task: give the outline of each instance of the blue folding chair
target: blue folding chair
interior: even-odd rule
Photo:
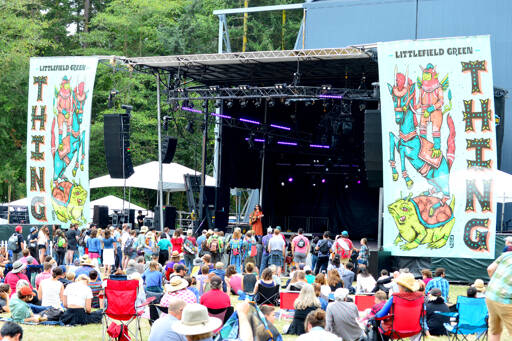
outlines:
[[[487,340],[488,336],[488,309],[484,298],[470,298],[463,296],[458,296],[456,306],[458,312],[454,313],[435,312],[442,315],[458,318],[457,319],[457,324],[445,323],[444,326],[448,334],[449,340],[463,340],[467,341],[469,335],[474,335],[476,340]]]

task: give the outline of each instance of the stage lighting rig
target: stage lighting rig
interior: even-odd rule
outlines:
[[[241,99],[240,102],[240,107],[242,108],[246,108],[248,103],[246,99]]]
[[[227,108],[232,108],[233,106],[233,102],[232,100],[228,100],[226,103]]]
[[[240,85],[237,87],[241,90],[247,90],[249,89],[249,85]]]
[[[321,85],[321,89],[323,92],[330,91],[332,88],[333,87],[329,84],[324,84],[326,85]]]
[[[213,85],[215,86],[210,86],[209,88],[211,91],[218,92],[220,88],[218,85]]]
[[[254,104],[255,108],[260,108],[261,106],[261,101],[262,103],[261,97],[260,99],[254,100]]]
[[[275,84],[275,89],[280,90],[286,89],[287,88],[287,84],[285,83],[277,83],[279,84]]]
[[[275,105],[275,101],[274,99],[270,99],[269,101],[268,99],[268,106],[269,108],[273,108]]]

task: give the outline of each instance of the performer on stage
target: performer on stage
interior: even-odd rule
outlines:
[[[263,229],[262,222],[261,220],[264,215],[259,204],[258,203],[255,207],[254,211],[251,213],[250,218],[250,222],[252,226],[252,230],[255,231],[255,235],[259,236],[263,236]]]

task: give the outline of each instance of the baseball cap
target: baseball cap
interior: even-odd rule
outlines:
[[[281,231],[281,227],[280,226],[276,226],[276,228],[274,229]]]
[[[17,225],[19,226],[16,226],[15,230],[16,232],[20,232],[21,234],[22,230],[22,226],[21,225]]]
[[[34,293],[30,288],[31,287],[25,286],[23,287],[19,290],[19,293],[23,296],[27,296],[32,295],[33,297]]]
[[[433,296],[441,296],[442,294],[441,290],[438,288],[434,288],[430,290],[429,294]]]
[[[346,231],[344,231],[340,234],[344,237],[348,237],[348,232]]]
[[[31,227],[30,232],[31,233],[35,231],[36,231],[36,227]]]

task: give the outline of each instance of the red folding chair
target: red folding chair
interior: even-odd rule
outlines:
[[[140,324],[140,319],[142,312],[137,312],[137,308],[140,308],[149,304],[152,300],[146,300],[141,306],[136,306],[136,302],[139,286],[139,280],[131,280],[121,281],[107,279],[104,293],[106,300],[106,308],[103,314],[103,333],[102,340],[104,340],[107,335],[108,340],[115,340],[106,334],[109,327],[109,323],[116,323],[113,321],[120,321],[121,323],[122,330],[128,330],[129,334],[133,336],[135,340],[142,340],[142,336]],[[136,328],[135,332],[129,330],[129,325],[133,320],[136,324]]]
[[[393,295],[393,303],[389,314],[381,318],[376,318],[376,320],[384,320],[391,319],[391,329],[384,331],[380,330],[382,334],[392,339],[397,339],[401,340],[421,333],[421,337],[423,337],[421,322],[421,319],[424,315],[424,297],[420,296],[415,299],[406,299]]]
[[[371,309],[375,304],[375,296],[373,295],[357,295],[355,296],[355,300],[354,302],[358,309],[358,311],[363,311],[369,308]]]
[[[280,292],[280,311],[279,318],[282,318],[283,314],[283,310],[294,310],[294,303],[298,296],[299,296],[299,292],[288,292],[284,291],[286,292]]]

